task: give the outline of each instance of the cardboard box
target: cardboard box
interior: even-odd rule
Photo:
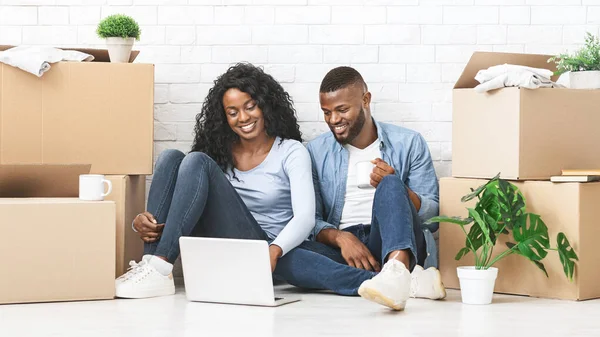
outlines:
[[[77,197],[79,192],[79,175],[89,173],[90,165],[0,165],[0,198],[31,197]]]
[[[51,69],[40,78],[17,68],[0,63],[0,164],[92,164],[91,172],[101,174],[151,174],[153,162],[153,122],[154,68],[153,64],[125,64],[109,63],[106,50],[80,49],[96,57],[94,62],[59,62],[51,65]],[[0,51],[10,47],[0,46]],[[132,61],[137,53],[132,53]]]
[[[135,233],[131,228],[131,223],[136,215],[145,211],[145,176],[106,175],[106,179],[112,182],[113,188],[112,192],[105,200],[115,201],[116,207],[116,271],[115,278],[125,273],[129,267],[129,261],[133,260],[140,261],[143,254],[144,243],[140,238],[138,233]]]
[[[495,292],[549,298],[582,300],[600,297],[600,284],[598,280],[599,273],[596,262],[600,259],[600,245],[596,242],[600,236],[600,227],[597,223],[597,209],[600,202],[600,183],[553,183],[546,181],[528,181],[515,183],[525,197],[528,212],[539,214],[548,227],[551,246],[556,248],[556,234],[563,231],[580,259],[575,268],[575,277],[573,282],[569,282],[565,275],[557,252],[551,251],[543,261],[549,278],[530,261],[523,257],[513,254],[493,265],[499,269],[495,287]],[[440,227],[440,270],[444,284],[449,288],[459,288],[456,267],[474,265],[473,255],[469,253],[459,261],[454,260],[455,255],[464,246],[465,236],[458,225],[443,223]],[[440,179],[440,215],[467,217],[466,207],[473,207],[476,200],[461,204],[460,198],[470,192],[470,188],[476,188],[488,180],[471,179],[444,178]],[[506,249],[505,240],[499,241],[494,250],[494,257]]]
[[[532,90],[513,87],[500,89],[484,93],[477,93],[473,89],[478,83],[474,78],[479,70],[506,63],[556,70],[554,64],[546,62],[552,56],[481,52],[474,53],[454,87],[453,96],[452,176],[457,177],[492,178],[500,171],[503,178],[517,180],[548,179],[553,175],[561,175],[561,169],[586,168],[600,168],[600,159],[596,144],[600,143],[600,134],[596,131],[600,121],[598,110],[600,104],[600,90],[579,90],[548,88],[543,88]]]
[[[113,299],[115,290],[114,284],[115,266],[115,203],[111,201],[96,202],[82,201],[76,198],[43,198],[0,198],[0,233],[0,256],[4,257],[0,262],[0,270],[6,271],[0,279],[0,304],[79,300]],[[14,167],[0,167],[0,182],[3,197],[11,194],[23,196],[35,183],[45,187],[34,193],[40,197],[49,194],[78,195],[78,174],[86,172],[86,166],[80,167],[49,167],[38,165],[36,166],[23,166],[20,171]],[[10,184],[15,181],[27,182],[23,191],[20,184]],[[32,174],[33,178],[27,179],[27,174]]]

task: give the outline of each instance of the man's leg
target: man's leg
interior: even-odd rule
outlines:
[[[383,178],[378,187],[374,196],[372,221],[367,245],[374,256],[384,263],[390,258],[392,253],[400,252],[400,259],[411,271],[417,264],[422,265],[426,256],[426,247],[424,235],[420,225],[420,220],[416,210],[408,196],[408,192],[404,183],[399,177],[391,175]]]
[[[401,262],[402,266],[395,265],[395,269],[399,271],[405,267],[412,271],[410,278],[404,278],[409,281],[408,289],[404,288],[401,296],[390,296],[396,298],[405,298],[407,289],[409,290],[408,296],[433,299],[440,299],[446,296],[445,289],[441,281],[441,276],[438,270],[434,268],[423,270],[422,266],[426,257],[426,244],[420,221],[416,209],[408,197],[408,192],[402,180],[395,176],[386,176],[379,185],[375,194],[373,206],[373,214],[367,246],[383,263],[391,258],[395,258]],[[380,282],[371,282],[370,288],[392,294],[401,292],[401,289],[394,289],[386,286]]]
[[[374,277],[377,273],[348,266],[344,261],[340,254],[335,249],[318,242],[305,241],[299,246],[290,251],[278,261],[274,274],[278,278],[298,287],[319,290],[330,290],[341,295],[358,295],[358,289],[363,282]]]

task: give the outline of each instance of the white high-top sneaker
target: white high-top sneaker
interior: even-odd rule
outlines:
[[[446,298],[446,293],[445,288],[441,280],[441,275],[438,269],[431,267],[425,270],[421,266],[416,265],[411,275],[412,280],[411,283],[410,296],[416,298],[423,298],[435,300]]]
[[[364,281],[359,288],[358,292],[361,297],[396,310],[404,310],[406,302],[409,298],[411,286],[411,276],[409,271],[403,263],[393,258],[388,260],[383,267],[380,273],[369,280]]]
[[[175,288],[172,273],[166,276],[162,274],[155,268],[151,264],[152,255],[145,255],[140,263],[130,262],[130,268],[128,272],[116,279],[115,283],[116,289],[116,296],[122,298],[136,298],[134,299],[173,295],[175,292]]]

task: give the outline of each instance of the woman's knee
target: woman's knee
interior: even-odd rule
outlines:
[[[210,164],[215,162],[208,155],[202,152],[191,152],[184,157],[181,163],[180,171],[184,171],[188,170],[197,171]]]
[[[155,171],[159,170],[163,167],[175,164],[179,164],[184,157],[186,157],[184,153],[178,150],[174,149],[168,149],[161,152],[157,160]]]

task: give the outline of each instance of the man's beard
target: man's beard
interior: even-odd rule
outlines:
[[[345,145],[351,143],[360,133],[364,125],[366,120],[365,113],[364,109],[361,106],[361,109],[357,118],[349,130],[348,133],[347,137],[343,139],[339,139],[333,130],[331,131],[333,132],[336,139],[340,144]]]

